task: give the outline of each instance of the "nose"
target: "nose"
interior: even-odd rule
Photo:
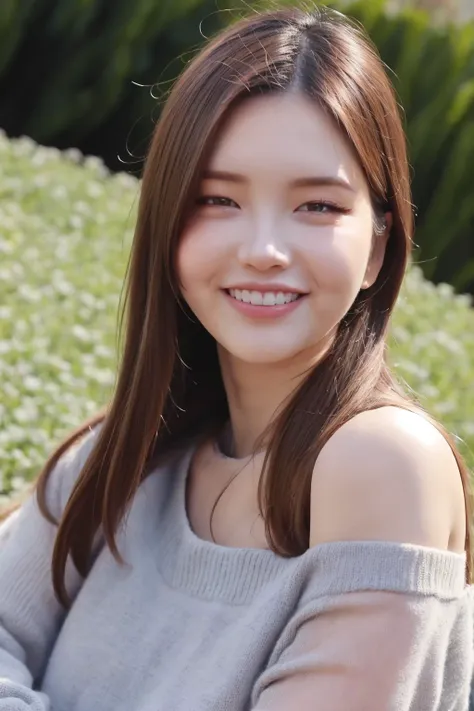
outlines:
[[[273,224],[261,224],[250,227],[247,239],[244,239],[239,250],[239,260],[243,266],[252,268],[259,271],[266,271],[275,268],[285,268],[289,266],[291,261],[291,256],[288,244],[282,239],[277,226]]]

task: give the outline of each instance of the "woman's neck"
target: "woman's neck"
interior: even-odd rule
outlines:
[[[243,458],[254,452],[262,436],[281,408],[301,383],[320,358],[304,358],[293,360],[291,364],[256,364],[239,361],[229,354],[219,349],[219,359],[230,412],[230,427],[223,432],[219,445],[224,453],[235,458]]]

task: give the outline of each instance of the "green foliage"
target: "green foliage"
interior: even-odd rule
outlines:
[[[117,358],[117,318],[123,280],[130,249],[140,183],[126,174],[110,175],[98,159],[82,159],[77,150],[62,154],[58,150],[37,147],[29,138],[11,142],[0,134],[0,222],[2,229],[0,236],[0,457],[1,464],[0,495],[19,489],[36,473],[60,438],[107,402],[114,386]],[[423,404],[465,443],[462,447],[471,466],[474,462],[474,316],[467,297],[454,295],[447,285],[436,286],[424,280],[419,269],[414,268],[408,273],[392,326],[390,359],[397,374],[413,388]]]
[[[4,0],[0,6],[0,74],[5,67],[7,67],[21,39],[32,13],[34,0],[23,0],[22,4],[14,0]]]
[[[152,83],[156,81],[171,56],[160,53],[164,33],[179,20],[189,15],[203,0],[140,0],[111,2],[107,0],[2,0],[0,11],[0,88],[2,96],[0,119],[2,127],[12,132],[33,136],[38,142],[45,143],[65,141],[72,145],[89,136],[98,127],[104,126],[130,90],[132,80],[140,80],[147,69],[153,76]],[[184,49],[182,44],[175,48],[178,54]]]
[[[472,237],[474,230],[474,108],[474,24],[433,26],[428,14],[408,8],[396,15],[387,13],[385,0],[341,1],[335,3],[367,28],[387,66],[405,112],[410,161],[412,166],[414,202],[417,209],[416,243],[419,247],[418,254],[425,276],[434,281],[447,281],[459,291],[474,291],[474,252]]]

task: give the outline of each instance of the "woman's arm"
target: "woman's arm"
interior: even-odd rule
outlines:
[[[445,673],[452,675],[450,708],[465,711],[469,694],[470,666],[472,662],[472,623],[465,628],[466,617],[459,615],[459,605],[428,596],[381,592],[346,593],[332,600],[322,613],[317,612],[300,626],[293,641],[282,654],[275,665],[265,673],[260,681],[261,694],[254,711],[403,711],[440,709],[439,701]],[[470,646],[465,656],[456,660],[455,668],[446,666],[448,647],[453,635],[463,637]]]
[[[285,632],[285,647],[257,683],[255,711],[377,711],[437,710],[446,675],[451,675],[452,709],[467,709],[473,640],[472,596],[464,583],[464,552],[447,550],[451,540],[464,540],[463,495],[458,467],[447,443],[434,427],[419,416],[392,408],[386,408],[359,416],[342,428],[323,449],[313,472],[311,507],[311,546],[325,551],[318,564],[330,590],[339,592],[320,596],[316,584],[313,597],[298,611]],[[456,668],[449,667],[450,644],[466,652],[456,656]]]
[[[49,701],[43,694],[34,691],[35,683],[42,676],[65,613],[54,594],[51,575],[51,558],[57,528],[42,516],[34,493],[18,511],[0,525],[0,711],[22,711],[27,708],[36,711],[47,711],[50,707]],[[59,518],[74,483],[93,445],[96,433],[92,433],[63,455],[50,476],[47,495],[50,510],[55,517]],[[68,589],[72,597],[76,595],[82,580],[71,564],[67,574]]]

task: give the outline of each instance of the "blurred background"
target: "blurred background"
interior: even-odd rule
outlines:
[[[255,6],[252,0],[36,0],[0,0],[0,495],[9,496],[36,472],[60,437],[106,402],[114,382],[117,355],[116,314],[131,241],[143,158],[171,82],[208,37]],[[340,0],[329,3],[364,24],[378,48],[404,107],[417,221],[415,256],[394,318],[390,346],[391,364],[420,401],[455,434],[470,465],[474,465],[474,191],[474,0]]]

